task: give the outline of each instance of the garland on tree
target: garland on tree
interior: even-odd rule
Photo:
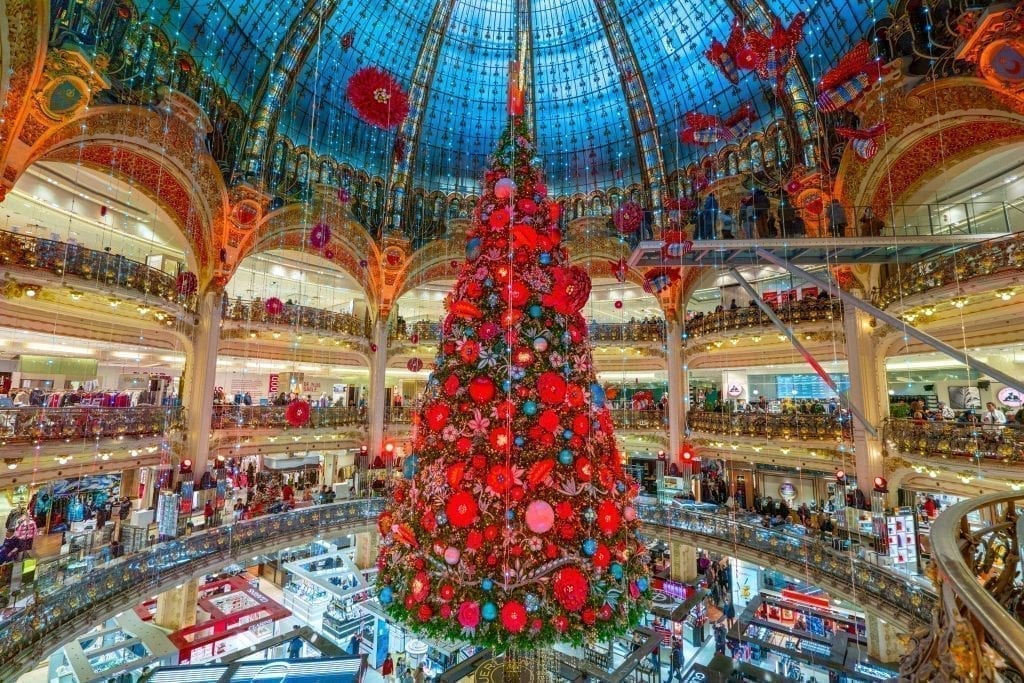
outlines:
[[[514,116],[491,159],[467,244],[467,258],[447,302],[441,344],[402,477],[378,523],[382,536],[377,583],[379,600],[389,613],[416,633],[455,640],[462,639],[500,651],[535,649],[559,641],[582,643],[621,634],[638,621],[649,605],[649,561],[632,503],[639,489],[623,469],[602,387],[597,383],[582,310],[590,294],[591,280],[583,269],[570,265],[557,227],[561,207],[549,198],[524,119]]]

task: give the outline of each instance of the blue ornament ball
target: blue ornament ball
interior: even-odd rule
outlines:
[[[636,581],[637,588],[642,592],[646,592],[649,586],[648,581],[646,577],[639,577]]]
[[[531,318],[540,318],[543,314],[543,309],[539,304],[534,304],[529,307],[528,312]]]
[[[526,401],[523,405],[522,409],[524,414],[528,416],[534,416],[537,412],[537,406],[536,402],[532,401]]]
[[[512,381],[507,379],[502,382],[502,388],[505,393],[506,393],[510,392],[512,388]]]
[[[594,555],[597,550],[597,541],[593,539],[586,539],[582,545],[582,549],[585,555],[589,557]]]
[[[538,260],[541,265],[549,265],[552,259],[550,253],[546,252],[542,252],[539,256]]]
[[[574,459],[573,453],[569,449],[565,449],[560,452],[558,457],[559,461],[562,465],[570,465],[573,463]]]
[[[481,609],[481,614],[485,620],[492,621],[497,618],[498,612],[496,605],[492,602],[486,602]]]
[[[567,440],[571,439],[573,435],[574,434],[572,430],[566,429],[568,430],[564,430],[563,435],[563,439]]]
[[[514,520],[516,515],[514,510],[510,509],[506,511],[506,519],[510,521]]]
[[[475,237],[468,240],[466,247],[466,259],[469,261],[474,261],[481,255],[482,241],[479,237]]]
[[[610,572],[614,579],[622,579],[624,573],[622,565],[618,563],[613,563],[610,567]]]
[[[418,468],[418,456],[415,454],[410,454],[403,462],[403,474],[404,478],[410,480],[414,478]]]
[[[626,491],[626,487],[625,483],[621,481],[617,481],[616,484],[616,489],[618,493],[622,493]]]
[[[545,352],[548,348],[549,344],[548,340],[544,337],[537,337],[533,343],[534,350],[541,353]]]
[[[493,581],[488,578],[484,578],[481,583],[481,589],[485,591],[490,591],[493,587]]]
[[[448,520],[445,512],[439,510],[435,515],[436,522],[440,525],[446,524]]]
[[[382,587],[379,593],[378,598],[381,604],[387,605],[393,602],[394,597],[392,588],[388,586]]]
[[[603,387],[597,383],[593,383],[590,387],[593,406],[600,408],[604,406],[606,398]]]
[[[525,439],[521,436],[517,436],[514,438],[514,442],[517,447],[522,447],[525,443]]]

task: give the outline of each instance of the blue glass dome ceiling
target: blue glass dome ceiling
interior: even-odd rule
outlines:
[[[568,193],[612,186],[622,187],[642,180],[637,148],[617,68],[593,0],[531,0],[537,140],[553,190]],[[282,114],[279,130],[295,141],[381,176],[389,171],[395,134],[379,131],[359,121],[345,99],[345,83],[359,67],[380,65],[408,85],[415,69],[434,0],[339,0],[300,73]],[[508,60],[515,54],[514,0],[456,0],[425,107],[413,173],[413,187],[475,192],[485,160],[503,123]],[[736,3],[755,3],[759,0],[715,0],[620,0],[616,3],[646,83],[659,130],[666,166],[670,169],[696,158],[703,150],[678,145],[676,135],[682,115],[693,108],[724,114],[750,99],[765,123],[773,115],[763,95],[763,84],[747,73],[736,87],[726,81],[702,56],[713,38],[725,40]],[[220,73],[231,94],[247,108],[281,41],[305,3],[224,0],[140,0],[140,9],[190,49],[205,65]],[[790,0],[765,0],[766,5],[786,23],[801,9],[809,16],[800,55],[814,78],[866,32],[876,12],[874,5],[853,0],[822,0],[806,5]],[[343,36],[354,31],[353,47],[342,49]]]

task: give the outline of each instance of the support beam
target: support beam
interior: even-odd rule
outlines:
[[[684,391],[685,384],[682,354],[682,325],[677,315],[669,315],[666,320],[667,326],[666,349],[668,372],[668,392],[669,398],[668,407],[669,441],[669,461],[674,462],[679,458],[684,427],[684,403],[686,395]]]
[[[782,333],[786,335],[791,343],[805,360],[833,392],[843,401],[843,396],[839,392],[837,385],[830,375],[804,346],[789,327],[784,324],[750,284],[743,277],[736,268],[731,268],[729,272],[761,310]],[[878,436],[877,429],[869,422],[860,409],[851,400],[845,400],[846,406],[873,438]]]
[[[756,252],[761,259],[783,268],[792,274],[833,293],[837,293],[845,305],[854,307],[876,318],[935,350],[948,356],[988,376],[994,380],[1024,393],[1024,382],[974,358],[965,351],[961,351],[937,339],[863,300],[843,290],[831,277],[823,278],[816,276],[762,248],[757,248]]]
[[[639,159],[644,180],[650,199],[650,207],[654,212],[656,228],[660,228],[663,220],[663,194],[666,175],[660,139],[648,90],[621,14],[614,0],[594,0],[618,72],[621,76],[622,88],[631,120],[634,134],[639,150]]]
[[[220,326],[223,309],[223,294],[218,291],[207,291],[200,297],[198,312],[198,322],[192,347],[187,355],[186,380],[184,384],[184,402],[189,425],[187,432],[184,457],[192,459],[195,481],[200,480],[208,465],[213,396],[216,383],[216,367],[220,337]]]
[[[405,142],[403,155],[395,155],[388,180],[391,188],[385,209],[385,223],[390,216],[390,228],[395,231],[403,230],[402,222],[405,209],[405,199],[411,189],[411,170],[414,162],[428,96],[434,79],[441,50],[455,5],[455,0],[437,0],[432,11],[412,75],[409,90],[409,113],[399,129],[399,138]]]
[[[385,400],[386,394],[386,374],[388,351],[388,331],[387,320],[381,316],[373,324],[371,341],[376,347],[371,359],[368,411],[369,431],[369,461],[371,462],[382,453],[384,437],[384,422],[386,410]]]

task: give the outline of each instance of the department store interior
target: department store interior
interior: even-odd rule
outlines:
[[[1018,506],[1024,497],[1024,4],[737,0],[709,5],[689,0],[318,0],[302,3],[223,0],[6,0],[0,4],[0,485],[0,681],[74,683],[563,681],[1024,682],[1024,588]]]

